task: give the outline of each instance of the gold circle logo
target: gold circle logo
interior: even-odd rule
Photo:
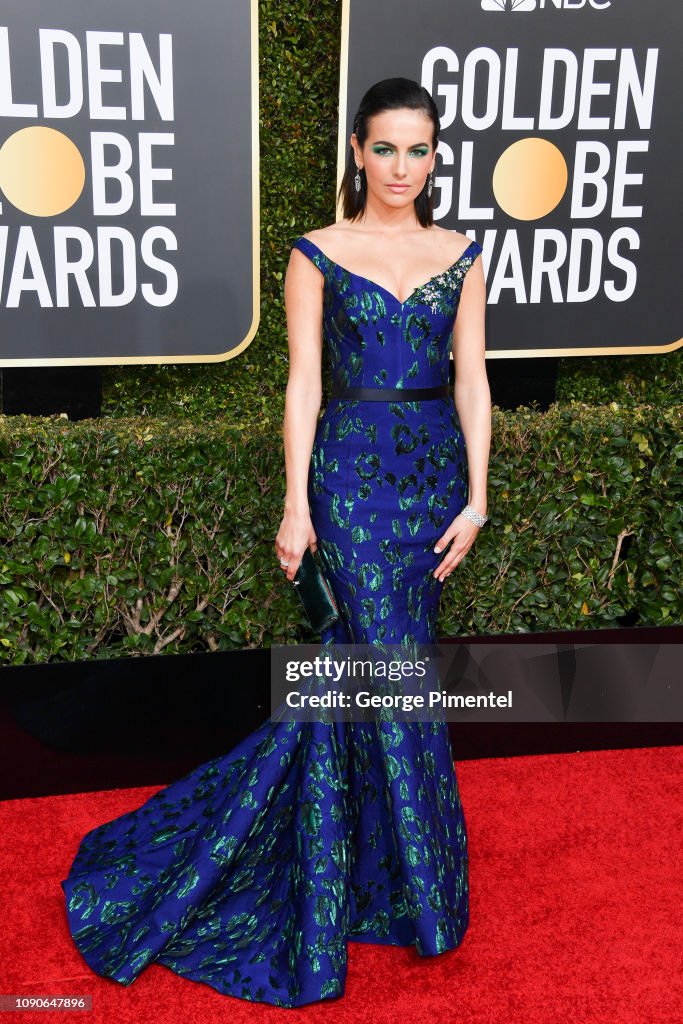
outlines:
[[[0,188],[11,204],[24,213],[39,217],[55,216],[69,209],[79,198],[85,184],[85,165],[79,150],[71,140],[61,132],[47,126],[32,126],[20,130],[8,137],[0,149]]]
[[[568,170],[563,154],[555,145],[542,138],[526,138],[513,143],[501,154],[494,169],[492,185],[496,200],[501,209],[516,219],[528,221],[543,217],[553,210],[563,197],[568,181]]]

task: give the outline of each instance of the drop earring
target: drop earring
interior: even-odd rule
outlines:
[[[433,172],[430,171],[428,178],[427,197],[431,197],[433,189]]]
[[[361,191],[361,184],[360,169],[357,165],[354,181],[356,193]]]

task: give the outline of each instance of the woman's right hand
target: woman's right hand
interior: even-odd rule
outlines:
[[[275,542],[275,548],[281,570],[286,574],[287,579],[291,582],[295,576],[306,548],[310,547],[314,554],[317,549],[317,538],[314,530],[309,512],[296,513],[289,511],[285,511]],[[289,563],[285,566],[281,563]]]

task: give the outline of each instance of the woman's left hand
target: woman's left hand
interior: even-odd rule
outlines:
[[[436,553],[443,550],[452,538],[453,542],[449,550],[434,571],[433,575],[441,582],[449,575],[459,563],[473,544],[480,529],[465,516],[458,514],[443,535],[438,539],[434,549]]]

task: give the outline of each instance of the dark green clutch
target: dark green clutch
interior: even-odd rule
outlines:
[[[301,562],[293,581],[310,625],[314,632],[320,632],[337,620],[339,616],[337,604],[329,584],[324,575],[317,556],[307,547],[304,552]]]

